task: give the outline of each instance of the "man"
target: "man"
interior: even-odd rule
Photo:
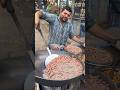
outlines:
[[[67,39],[69,38],[79,43],[80,41],[80,39],[75,36],[74,33],[76,31],[74,31],[72,23],[67,20],[71,17],[72,11],[70,7],[66,6],[67,7],[64,7],[61,11],[59,16],[57,16],[53,14],[51,14],[47,12],[40,11],[40,10],[35,13],[35,28],[39,28],[40,22],[39,18],[41,18],[45,20],[49,23],[50,27],[50,34],[49,41],[49,45],[51,49],[58,50],[62,48],[66,45]]]

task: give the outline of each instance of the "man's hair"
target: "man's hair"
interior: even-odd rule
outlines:
[[[72,9],[68,6],[66,6],[62,8],[62,11],[66,10],[72,13]]]

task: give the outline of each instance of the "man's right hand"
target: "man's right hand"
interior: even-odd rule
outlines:
[[[40,12],[38,10],[35,14],[35,29],[39,29],[40,27]]]

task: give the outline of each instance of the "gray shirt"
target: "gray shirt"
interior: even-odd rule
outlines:
[[[48,22],[50,27],[49,42],[49,44],[56,44],[65,45],[67,41],[68,38],[72,38],[74,35],[74,31],[72,23],[67,21],[68,22],[64,22],[63,25],[62,25],[60,21],[59,16],[57,16],[53,14],[47,12],[43,12],[42,10],[43,15],[42,13],[42,18]]]

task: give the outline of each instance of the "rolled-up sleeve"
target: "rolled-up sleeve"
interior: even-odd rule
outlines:
[[[52,14],[47,12],[41,11],[42,13],[42,17],[40,17],[50,23],[53,23],[57,17],[56,15]]]

